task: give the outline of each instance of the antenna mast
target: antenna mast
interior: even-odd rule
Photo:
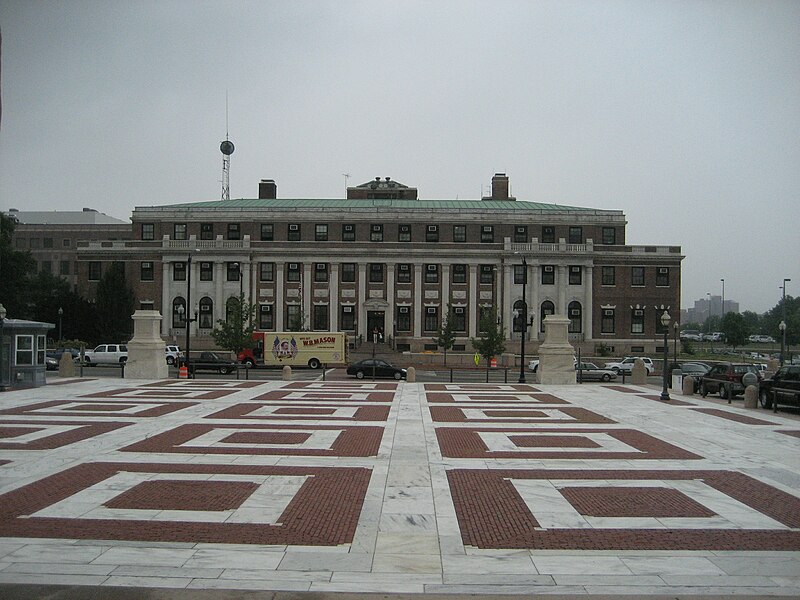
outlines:
[[[223,155],[223,162],[222,185],[221,200],[225,201],[230,199],[230,185],[229,181],[230,165],[230,156],[234,151],[234,144],[229,140],[228,127],[228,95],[226,90],[226,139],[220,143],[220,150]]]
[[[345,186],[345,198],[347,198],[347,186],[348,180],[351,176],[351,174],[347,173],[343,173],[344,180]]]

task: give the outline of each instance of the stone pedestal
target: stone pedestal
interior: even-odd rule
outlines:
[[[59,362],[59,368],[58,372],[60,377],[74,377],[76,374],[76,369],[75,365],[74,360],[70,352],[63,352]]]
[[[636,359],[632,370],[632,374],[631,383],[635,385],[645,385],[647,382],[647,370],[644,363],[641,359]]]
[[[125,370],[125,379],[163,379],[168,377],[168,366],[166,362],[165,343],[160,336],[161,323],[162,317],[158,311],[150,310],[137,310],[132,316],[134,323],[134,338],[127,344],[128,352],[128,358]]]
[[[292,371],[291,366],[287,365],[285,365],[282,369],[282,380],[285,381],[291,381],[292,379]]]
[[[576,384],[575,355],[574,349],[568,340],[568,327],[570,322],[568,318],[558,315],[549,315],[544,319],[545,339],[539,348],[539,362],[538,373],[539,383],[546,385],[553,385]]]
[[[758,387],[754,385],[750,385],[745,388],[744,397],[744,408],[757,408],[759,391]]]
[[[694,385],[695,381],[693,376],[688,376],[683,378],[682,387],[682,394],[690,396],[694,394]]]
[[[406,381],[410,383],[412,383],[416,382],[416,371],[415,367],[412,366],[407,369]]]

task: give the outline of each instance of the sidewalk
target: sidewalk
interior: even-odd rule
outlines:
[[[248,597],[321,598],[333,593],[382,595],[501,594],[591,597],[800,596],[800,418],[692,396],[662,403],[655,388],[620,385],[546,386],[519,384],[419,384],[357,381],[281,382],[202,380],[137,381],[88,380],[0,394],[0,596],[12,598],[40,597],[55,590],[44,586],[69,586],[53,597],[90,598],[101,588],[115,588],[99,597],[145,597],[145,588],[173,590],[160,598]],[[200,590],[252,590],[263,595],[200,594]]]

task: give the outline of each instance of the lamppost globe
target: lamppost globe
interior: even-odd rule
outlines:
[[[660,396],[660,400],[665,401],[670,401],[670,397],[668,391],[668,335],[671,318],[668,312],[665,309],[660,318],[660,321],[662,325],[664,337],[663,342],[663,352],[664,356],[663,361],[662,376],[662,392]]]

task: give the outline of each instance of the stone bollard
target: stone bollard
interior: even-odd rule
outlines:
[[[413,366],[407,368],[407,372],[406,379],[407,382],[412,383],[416,382],[416,371],[414,367]]]
[[[632,370],[631,381],[632,385],[644,385],[647,383],[647,379],[648,373],[643,361],[638,358],[634,361],[634,365]]]
[[[59,369],[58,369],[60,377],[74,377],[76,373],[75,365],[74,360],[71,353],[67,351],[62,353],[61,358],[59,362]]]
[[[694,390],[695,380],[693,376],[688,376],[683,378],[682,389],[682,394],[685,395],[689,395],[689,396],[694,394]]]
[[[291,381],[292,377],[292,371],[291,366],[287,365],[283,367],[282,372],[282,380],[285,381]]]
[[[744,397],[744,408],[757,408],[758,399],[759,393],[758,387],[754,385],[750,385],[745,388]]]

